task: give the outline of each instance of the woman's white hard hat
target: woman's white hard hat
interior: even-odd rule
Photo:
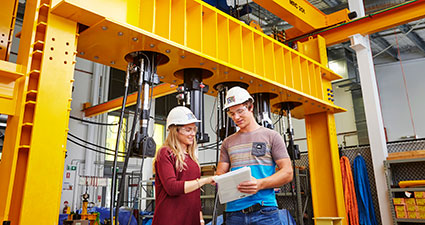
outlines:
[[[224,109],[226,109],[235,105],[241,104],[245,102],[250,99],[254,102],[254,100],[247,90],[238,86],[235,86],[228,90],[226,94]]]
[[[182,106],[177,106],[170,111],[167,117],[167,120],[166,125],[167,129],[172,125],[185,125],[198,122],[201,122],[201,120],[198,120],[191,110],[186,107]]]

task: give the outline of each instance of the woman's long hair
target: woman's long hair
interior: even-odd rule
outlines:
[[[187,165],[184,161],[186,156],[185,151],[181,146],[177,137],[178,135],[178,129],[183,126],[170,125],[169,130],[168,128],[169,132],[163,145],[163,147],[169,147],[176,158],[176,163],[175,168],[179,171],[185,170]],[[192,144],[188,146],[188,154],[191,159],[195,161],[198,165],[199,167],[198,156],[198,152],[196,138],[195,138],[193,143]],[[159,155],[159,151],[157,151],[154,158],[153,163],[153,171],[155,174],[155,164],[159,159],[160,161]]]

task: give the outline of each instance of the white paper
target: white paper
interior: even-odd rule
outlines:
[[[250,167],[244,167],[239,169],[238,169],[219,176],[215,176],[214,180],[218,185],[218,191],[220,203],[222,204],[242,198],[252,195],[252,194],[243,193],[238,190],[237,187],[241,182],[245,181],[249,181],[251,178],[251,171]]]

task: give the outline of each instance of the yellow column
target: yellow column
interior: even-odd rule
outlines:
[[[342,224],[347,225],[348,222],[345,210],[341,171],[340,166],[334,115],[329,112],[322,112],[305,116],[308,150],[313,206],[314,214],[316,218],[325,217],[343,217]],[[311,39],[303,43],[298,43],[298,48],[300,52],[316,60],[326,67],[327,63],[326,47],[324,38],[317,36],[319,38]],[[331,88],[331,86],[326,87],[322,86],[323,89]],[[328,93],[324,89],[322,93]]]
[[[56,224],[58,220],[64,163],[66,149],[65,148],[70,108],[74,66],[75,62],[77,24],[50,13],[50,0],[28,0],[27,2],[17,63],[22,65],[25,76],[17,80],[19,96],[17,99],[15,115],[10,117],[8,121],[5,138],[4,152],[0,167],[1,178],[6,177],[6,182],[0,184],[0,190],[5,192],[0,194],[0,221],[11,221],[11,224],[33,224],[35,217],[38,224]]]

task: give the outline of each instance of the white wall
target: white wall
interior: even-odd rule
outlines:
[[[406,61],[402,61],[402,65],[401,67],[400,62],[378,65],[375,66],[376,74],[379,87],[380,96],[384,121],[384,125],[386,129],[387,135],[389,141],[399,140],[407,136],[413,136],[415,132],[414,131],[409,110],[408,101],[406,94],[406,89],[404,85],[402,69],[403,66],[405,75],[410,104],[412,111],[414,125],[416,129],[416,135],[420,138],[425,136],[425,106],[425,58]]]

